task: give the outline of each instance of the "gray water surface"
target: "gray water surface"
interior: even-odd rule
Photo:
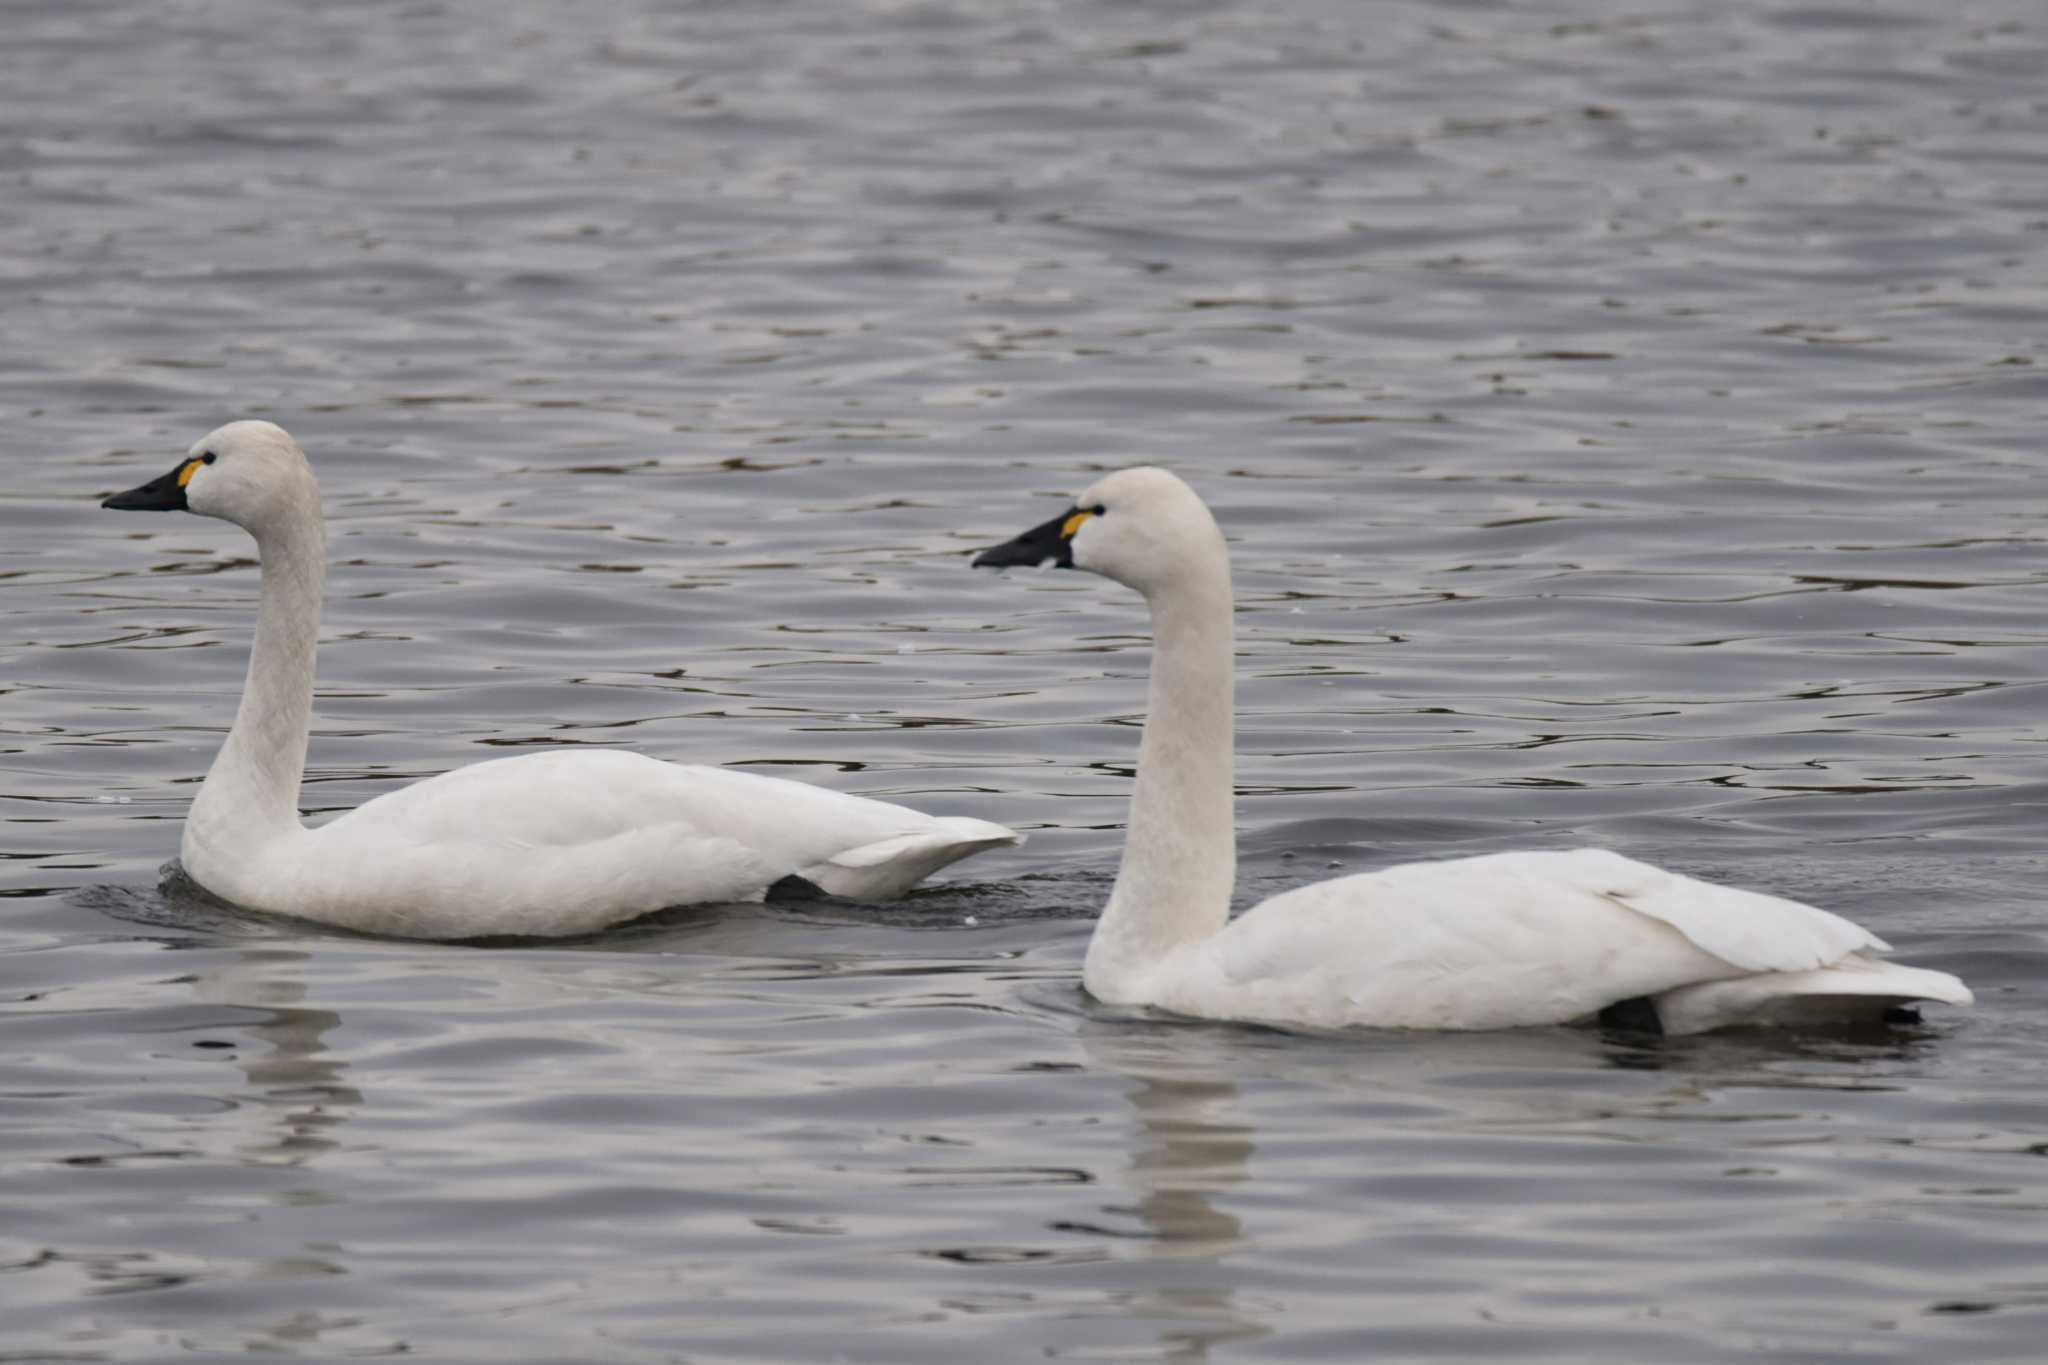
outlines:
[[[2048,22],[2036,0],[1722,0],[618,3],[16,0],[0,23],[0,1126],[0,1360],[113,1361],[377,1357],[505,1361],[2038,1361],[2048,1327],[2048,915],[2043,915],[2048,566]],[[1233,543],[1240,605],[1240,899],[1409,858],[1588,843],[1838,909],[1978,989],[1979,1005],[1879,1036],[1289,1035],[1130,1016],[1086,1000],[1075,977],[1118,851],[1150,652],[1137,599],[1087,575],[970,573],[967,554],[1046,518],[1103,469],[1146,460],[1177,468],[1209,497]],[[333,561],[305,807],[339,811],[410,779],[534,744],[614,745],[796,778],[1026,828],[1030,845],[963,863],[902,906],[700,908],[569,943],[438,946],[360,939],[234,912],[158,878],[239,691],[257,582],[253,546],[223,523],[100,511],[97,498],[159,474],[212,425],[248,415],[293,429],[324,481]]]

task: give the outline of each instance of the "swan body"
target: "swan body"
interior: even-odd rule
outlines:
[[[687,904],[759,901],[773,883],[792,873],[835,895],[866,902],[899,897],[924,876],[977,850],[1017,842],[1004,828],[974,819],[924,816],[887,803],[733,769],[673,764],[623,750],[545,750],[461,767],[380,796],[317,827],[289,830],[250,849],[204,824],[189,824],[180,857],[188,873],[209,891],[237,904],[392,936],[445,939],[498,935],[553,936],[591,932],[658,909]]]
[[[1063,514],[975,558],[976,566],[1044,564],[1093,570],[1139,590],[1151,609],[1156,637],[1146,720],[1122,864],[1085,956],[1083,986],[1100,999],[1199,1017],[1299,1028],[1485,1029],[1585,1021],[1614,1006],[1648,1004],[1661,1031],[1679,1035],[1739,1024],[1883,1019],[1893,1007],[1921,999],[1968,1005],[1972,993],[1953,975],[1881,961],[1886,944],[1848,919],[1795,901],[1695,880],[1603,850],[1517,852],[1408,864],[1312,884],[1276,895],[1229,920],[1235,861],[1232,797],[1232,605],[1227,550],[1210,511],[1184,482],[1164,470],[1137,467],[1106,476]]]
[[[672,764],[617,749],[553,749],[478,763],[384,794],[315,828],[303,825],[296,806],[306,758],[325,553],[318,489],[304,454],[284,430],[267,422],[243,420],[211,432],[169,474],[104,501],[121,510],[186,510],[234,521],[258,541],[263,586],[248,676],[235,720],[188,813],[179,855],[187,873],[208,891],[238,905],[368,932],[430,939],[585,933],[672,905],[761,900],[776,881],[795,874],[834,894],[861,900],[891,899],[933,871],[974,852],[1021,841],[1002,825],[961,817],[934,817],[884,802],[730,769]]]

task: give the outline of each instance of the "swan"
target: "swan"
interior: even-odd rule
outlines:
[[[1846,918],[1798,902],[1703,882],[1599,849],[1513,852],[1402,865],[1290,889],[1228,919],[1235,867],[1233,815],[1233,606],[1227,549],[1212,514],[1192,488],[1167,470],[1139,466],[1107,475],[1060,515],[974,558],[975,567],[1043,565],[1090,570],[1139,591],[1151,612],[1155,639],[1145,722],[1120,869],[1085,954],[1083,986],[1107,1003],[1154,1007],[1180,1015],[1294,1028],[1492,1029],[1594,1020],[1677,1035],[1740,1024],[1887,1019],[1905,1001],[1972,1002],[1971,992],[1953,975],[1878,960],[1888,945]]]
[[[777,881],[794,874],[833,894],[866,901],[893,898],[938,868],[981,850],[1022,841],[1004,826],[971,818],[939,817],[798,782],[714,767],[678,765],[619,750],[552,750],[481,762],[387,792],[315,828],[302,823],[296,805],[307,753],[325,562],[320,496],[310,463],[288,432],[267,421],[236,421],[200,439],[169,473],[102,502],[117,510],[184,510],[233,522],[255,538],[260,555],[260,603],[244,690],[236,717],[188,812],[179,849],[185,872],[207,891],[237,905],[376,934],[428,939],[579,934],[675,905],[761,900]]]

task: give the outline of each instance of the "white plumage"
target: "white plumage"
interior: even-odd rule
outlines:
[[[1228,921],[1235,862],[1232,799],[1232,603],[1226,546],[1207,508],[1184,482],[1161,469],[1135,468],[1108,476],[1082,495],[1068,512],[977,558],[976,565],[1055,564],[1094,570],[1142,592],[1153,615],[1156,648],[1123,864],[1088,949],[1083,982],[1096,997],[1193,1016],[1306,1028],[1373,1027],[1482,1029],[1579,1021],[1619,1003],[1648,999],[1665,1033],[1690,1033],[1740,1023],[1881,1018],[1892,1006],[1920,999],[1969,1004],[1971,992],[1952,975],[1879,961],[1885,943],[1839,915],[1781,898],[1702,882],[1601,850],[1508,853],[1413,864],[1312,884],[1273,897]]]
[[[670,906],[760,900],[769,886],[792,872],[833,894],[864,901],[895,899],[930,873],[971,853],[1018,840],[1002,827],[974,819],[925,816],[892,804],[742,771],[668,763],[624,750],[553,750],[493,760],[450,771],[385,794],[320,826],[221,856],[208,840],[187,841],[182,860],[197,881],[232,902],[377,933],[424,938],[577,934]]]
[[[255,536],[261,557],[262,593],[247,682],[237,717],[189,812],[180,847],[185,870],[199,885],[235,904],[371,932],[435,939],[584,933],[671,905],[758,900],[780,879],[794,873],[835,894],[861,900],[889,899],[953,860],[1021,838],[998,824],[961,817],[933,817],[893,804],[728,769],[671,764],[620,750],[552,750],[478,763],[380,796],[314,829],[303,825],[295,808],[305,763],[325,562],[319,495],[308,461],[287,433],[266,421],[225,425],[198,443],[172,473],[105,501],[110,508],[190,511],[231,520]]]

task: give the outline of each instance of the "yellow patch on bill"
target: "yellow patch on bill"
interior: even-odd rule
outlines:
[[[1082,524],[1096,514],[1089,511],[1076,511],[1063,523],[1060,534],[1062,539],[1070,539],[1075,535]]]
[[[205,462],[196,458],[187,461],[178,471],[176,482],[182,488],[187,486],[197,470]]]

